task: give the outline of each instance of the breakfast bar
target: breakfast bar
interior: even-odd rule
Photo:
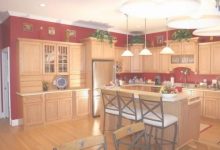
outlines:
[[[197,139],[199,138],[200,126],[200,104],[201,106],[200,100],[198,96],[189,96],[183,93],[179,93],[174,96],[175,97],[166,98],[162,97],[164,113],[173,115],[177,117],[178,118],[178,122],[177,143],[177,147],[181,146],[187,142],[192,139]],[[156,95],[160,94],[158,90],[156,92],[154,86],[154,91],[149,91],[150,88],[151,90],[151,86],[142,86],[140,84],[138,89],[135,85],[133,90],[132,86],[126,87],[116,87],[108,88],[108,89],[116,91],[121,91],[131,93],[135,94],[134,95],[135,99],[138,99],[140,94],[143,95]],[[111,131],[116,129],[116,117],[108,115],[106,115],[105,126],[105,130]],[[165,131],[165,137],[169,138],[172,134],[173,136],[173,131],[172,127],[168,127]],[[102,111],[101,116],[101,123],[103,120],[103,115],[104,111]],[[126,123],[129,122],[125,120]],[[101,128],[103,128],[102,125]]]

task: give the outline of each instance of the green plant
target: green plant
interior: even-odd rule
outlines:
[[[185,29],[181,29],[176,31],[172,34],[172,39],[178,41],[187,40],[192,37],[192,34],[190,30]]]
[[[100,30],[97,29],[96,32],[91,35],[91,37],[97,38],[96,39],[101,41],[102,43],[104,40],[108,40],[111,45],[113,42],[114,39],[115,41],[115,37],[112,36],[108,31]]]
[[[129,40],[129,44],[132,44],[130,45],[137,43],[135,44],[140,44],[144,43],[144,39],[143,36],[137,35],[133,36],[131,36]]]

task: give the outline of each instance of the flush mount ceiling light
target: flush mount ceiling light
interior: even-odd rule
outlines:
[[[141,51],[139,54],[140,55],[147,56],[148,55],[152,55],[152,54],[148,48],[147,50],[146,43],[146,17],[145,19],[145,48],[142,50]]]
[[[133,56],[133,54],[128,48],[128,16],[129,15],[125,14],[126,18],[126,26],[127,32],[126,30],[127,34],[127,45],[126,49],[122,54],[121,56],[130,57],[128,56]]]
[[[220,36],[220,26],[216,26],[214,27],[206,28],[202,29],[198,29],[193,32],[194,35],[201,36]]]
[[[41,3],[40,5],[41,7],[45,7],[47,5],[45,3]]]
[[[190,15],[186,16],[178,17],[172,18],[174,19],[169,20],[168,25],[170,27],[180,29],[194,29],[210,27],[215,26],[220,24],[220,14],[217,7],[218,7],[216,2],[214,1],[216,0],[201,0],[201,5],[198,10]]]
[[[120,11],[131,16],[146,18],[151,18],[149,19],[158,18],[165,18],[179,16],[188,15],[197,10],[200,4],[200,0],[146,0],[132,0],[128,1],[121,6]]]
[[[168,28],[167,26],[166,35],[166,46],[161,50],[160,54],[165,54],[170,55],[174,54],[174,52],[168,45]],[[166,17],[166,25],[168,20]]]

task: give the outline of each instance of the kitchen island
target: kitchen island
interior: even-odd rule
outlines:
[[[175,97],[169,98],[163,98],[164,109],[164,113],[174,115],[179,118],[178,119],[177,147],[181,146],[187,142],[192,139],[197,139],[199,138],[200,128],[200,110],[201,104],[200,100],[198,96],[189,96],[183,93],[178,93]],[[128,87],[118,87],[108,88],[111,90],[133,93],[135,98],[138,98],[139,93],[140,94],[155,95],[161,94],[157,92],[159,91],[153,92],[155,91],[149,91],[148,88],[145,90],[141,90],[134,87],[134,90],[130,85],[128,89]],[[111,131],[116,129],[116,117],[111,116],[106,114],[105,129]],[[170,138],[168,137],[172,137],[173,133],[173,127],[171,126],[165,130],[165,137]],[[102,109],[101,117],[100,119],[102,125],[103,120],[103,111]],[[142,87],[142,89],[146,88],[147,87]],[[125,122],[129,122],[127,121],[125,120]],[[103,128],[102,126],[100,127]]]

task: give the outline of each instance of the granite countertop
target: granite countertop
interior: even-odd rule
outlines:
[[[43,91],[29,92],[22,93],[20,92],[15,93],[20,96],[25,96],[38,95],[51,93],[60,92],[66,92],[71,91],[69,92],[74,91],[89,90],[89,88],[69,88],[67,89],[61,89],[63,90],[56,89],[52,89],[47,91]]]

